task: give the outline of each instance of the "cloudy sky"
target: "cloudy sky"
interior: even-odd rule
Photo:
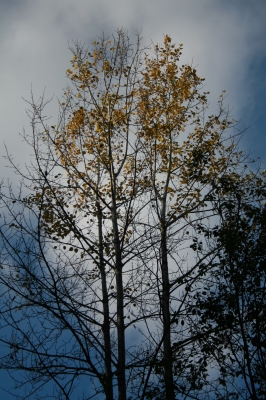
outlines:
[[[65,72],[69,65],[71,54],[68,48],[72,41],[78,39],[88,45],[102,32],[111,33],[118,28],[125,27],[133,37],[135,30],[142,30],[143,43],[162,42],[164,34],[169,34],[175,43],[184,43],[183,62],[193,63],[201,77],[206,78],[207,89],[211,91],[210,102],[214,105],[223,89],[227,90],[227,101],[235,118],[241,120],[239,128],[249,128],[244,137],[243,146],[262,158],[262,162],[266,165],[266,123],[264,119],[266,100],[266,0],[260,0],[101,0],[0,0],[0,52],[1,56],[0,93],[0,158],[1,178],[10,175],[10,170],[3,167],[8,163],[1,157],[5,154],[4,141],[15,159],[22,165],[28,158],[29,149],[21,141],[19,134],[24,129],[29,130],[29,121],[25,113],[26,105],[21,98],[30,99],[31,84],[36,98],[42,94],[45,88],[47,98],[54,95],[60,98],[67,83]],[[47,112],[56,119],[58,109],[55,100]]]
[[[266,167],[266,123],[264,117],[266,113],[266,0],[100,0],[0,0],[0,128],[0,179],[8,177],[13,180],[10,169],[6,168],[4,142],[15,160],[20,166],[29,160],[29,150],[21,141],[19,133],[30,128],[25,111],[26,105],[22,98],[30,99],[31,85],[36,98],[42,94],[45,88],[47,98],[54,96],[60,98],[67,83],[65,71],[70,65],[71,54],[68,48],[72,41],[77,39],[88,45],[103,32],[110,34],[118,28],[125,27],[133,37],[135,30],[142,30],[143,43],[162,42],[164,34],[169,34],[175,43],[184,43],[182,63],[189,62],[196,66],[200,76],[206,78],[206,90],[211,90],[210,101],[214,105],[222,90],[226,89],[228,95],[227,101],[236,119],[240,120],[239,129],[249,128],[245,134],[243,144],[246,151],[253,151],[253,156],[261,156],[262,165]],[[55,99],[48,111],[56,121],[58,107]]]

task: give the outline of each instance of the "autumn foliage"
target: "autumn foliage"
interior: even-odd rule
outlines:
[[[1,362],[4,368],[24,371],[26,378],[26,389],[42,398],[41,387],[51,381],[54,385],[52,399],[94,398],[111,400],[150,399],[220,399],[234,398],[248,392],[248,383],[238,387],[232,370],[227,382],[224,371],[226,364],[234,355],[235,342],[231,345],[227,333],[234,328],[222,316],[225,312],[223,300],[231,296],[217,283],[232,260],[225,234],[228,227],[228,237],[236,237],[230,219],[240,197],[246,205],[253,203],[261,211],[264,195],[264,174],[247,172],[243,164],[247,157],[237,149],[238,133],[228,111],[224,107],[224,91],[219,100],[217,114],[208,116],[208,93],[202,90],[203,81],[192,66],[179,64],[183,45],[176,46],[166,34],[163,44],[142,48],[139,36],[132,46],[125,31],[121,30],[112,39],[103,37],[93,43],[89,51],[78,44],[72,49],[73,55],[67,74],[71,84],[65,91],[57,124],[49,126],[43,112],[45,105],[43,97],[39,102],[31,101],[32,135],[25,134],[25,138],[33,149],[35,158],[23,180],[24,193],[3,192],[2,201],[8,212],[1,228],[3,269],[0,281],[5,285],[3,318],[14,333],[10,336],[3,334],[1,341],[11,349]],[[251,379],[253,397],[259,384]],[[238,258],[232,265],[242,267],[242,259]],[[235,224],[241,213],[234,212]],[[251,196],[246,187],[255,188]],[[79,386],[84,387],[84,398]],[[234,326],[236,338],[239,332]]]

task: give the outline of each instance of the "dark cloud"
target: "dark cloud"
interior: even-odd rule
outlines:
[[[256,92],[260,81],[265,80],[265,68],[256,67],[254,60],[263,60],[266,55],[265,39],[266,35],[265,19],[266,15],[266,1],[240,1],[185,0],[174,1],[148,0],[115,0],[111,2],[106,0],[59,0],[55,2],[51,0],[41,1],[32,0],[18,1],[2,1],[0,18],[1,52],[0,98],[1,106],[1,139],[6,141],[15,157],[22,163],[27,152],[25,147],[17,154],[18,134],[24,126],[28,128],[28,121],[25,115],[25,105],[20,96],[29,98],[31,85],[36,96],[41,95],[45,87],[48,98],[54,94],[60,97],[66,84],[65,71],[68,67],[71,56],[67,45],[77,39],[88,44],[103,31],[109,33],[122,26],[129,29],[130,35],[141,28],[145,44],[162,41],[165,33],[170,34],[175,42],[184,44],[183,62],[193,63],[201,76],[206,78],[206,88],[211,91],[211,102],[216,101],[222,89],[227,89],[229,105],[234,107],[234,112],[238,119],[252,101],[252,108],[256,113]],[[49,110],[56,118],[57,108],[56,101]],[[3,172],[3,161],[0,168]]]

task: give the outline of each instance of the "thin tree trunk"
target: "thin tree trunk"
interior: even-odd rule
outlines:
[[[118,400],[126,400],[126,390],[125,367],[125,338],[124,315],[124,304],[123,302],[124,298],[123,285],[122,266],[123,268],[122,261],[120,243],[118,227],[116,207],[115,203],[113,203],[112,212],[113,226],[114,242],[116,262],[115,270],[116,276],[117,303],[117,324],[118,346],[118,362],[117,369],[118,391]]]
[[[122,273],[122,269],[118,266],[116,269],[116,275],[117,297],[117,321],[118,343],[118,365],[117,369],[118,387],[118,400],[126,400],[126,395],[125,372],[125,348],[124,325],[124,320],[123,297],[123,290]]]
[[[108,296],[106,280],[106,274],[104,261],[103,246],[102,220],[102,212],[101,207],[98,200],[97,206],[98,210],[98,226],[99,246],[99,250],[100,270],[101,278],[102,292],[103,300],[102,298],[103,307],[103,311],[104,319],[102,328],[104,337],[105,357],[105,371],[106,379],[105,388],[106,400],[113,400],[113,385],[112,378],[111,355],[110,325],[109,310]]]
[[[174,400],[175,395],[174,392],[174,388],[172,368],[172,352],[171,345],[170,316],[170,295],[169,274],[168,267],[167,244],[167,239],[166,230],[165,226],[162,226],[161,237],[161,260],[162,280],[163,284],[162,297],[163,328],[163,333],[164,337],[163,341],[164,357],[164,376],[166,396],[166,400]]]

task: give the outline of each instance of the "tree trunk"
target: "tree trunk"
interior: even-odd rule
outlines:
[[[116,275],[117,297],[117,322],[118,344],[118,364],[117,368],[118,390],[118,400],[126,400],[126,395],[125,372],[125,344],[124,329],[123,294],[122,270],[121,267],[116,267]]]
[[[174,392],[174,388],[172,368],[172,352],[171,345],[170,316],[170,293],[169,276],[168,267],[167,244],[167,236],[166,227],[162,223],[161,240],[161,260],[162,280],[163,284],[162,297],[163,328],[163,336],[164,366],[164,378],[165,384],[166,400],[174,400],[175,396]]]
[[[117,214],[115,202],[113,202],[112,212],[114,243],[116,263],[115,267],[116,279],[117,301],[117,318],[118,352],[117,379],[118,381],[118,400],[126,400],[126,390],[125,367],[125,338],[124,315],[124,308],[123,299],[124,301],[123,282],[122,269],[123,269],[121,253],[119,234],[117,218]]]
[[[102,221],[102,212],[101,207],[98,200],[97,206],[98,210],[98,225],[99,247],[99,252],[100,268],[102,291],[103,315],[104,317],[102,329],[103,329],[104,342],[105,354],[105,379],[106,377],[105,388],[106,400],[113,400],[113,385],[112,378],[111,355],[110,325],[109,310],[108,296],[106,280],[106,274],[104,261],[103,244]]]

